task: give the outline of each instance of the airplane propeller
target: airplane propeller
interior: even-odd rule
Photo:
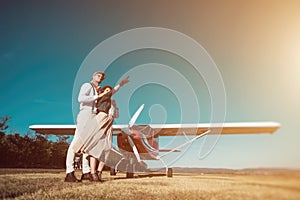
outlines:
[[[129,122],[129,129],[132,128],[132,127],[135,123],[137,119],[142,111],[144,107],[144,104],[142,104],[132,117],[130,121]]]
[[[129,141],[130,146],[131,146],[136,157],[138,161],[138,162],[142,162],[141,161],[138,150],[137,149],[131,137],[130,138],[131,133],[126,130],[123,129],[124,132],[126,133],[128,141]],[[129,120],[128,129],[130,130],[132,128],[136,121],[143,109],[144,108],[144,104],[142,104],[132,117],[130,121]]]

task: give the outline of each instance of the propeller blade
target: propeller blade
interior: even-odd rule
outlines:
[[[125,133],[128,139],[128,141],[130,145],[133,150],[134,154],[136,157],[139,163],[140,161],[141,163],[141,159],[138,151],[131,137],[129,136],[132,135],[133,135],[130,130],[135,123],[140,114],[144,107],[144,104],[142,104],[132,117],[130,121],[129,120],[128,128],[124,129],[124,128],[122,129],[123,133]]]
[[[134,134],[130,132],[130,129],[128,128],[122,128],[121,131],[122,129],[122,134],[126,135],[127,136],[133,135],[134,137]]]
[[[128,140],[131,146],[136,157],[139,163],[140,161],[141,163],[141,161],[138,150],[137,149],[131,137],[129,136],[128,135]]]
[[[129,122],[129,128],[131,128],[135,123],[137,119],[142,111],[144,107],[144,105],[143,103],[135,113]]]

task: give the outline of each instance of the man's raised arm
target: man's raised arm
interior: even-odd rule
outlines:
[[[129,76],[128,76],[122,80],[121,81],[120,83],[113,88],[113,94],[115,94],[120,88],[121,87],[126,84],[129,83]]]

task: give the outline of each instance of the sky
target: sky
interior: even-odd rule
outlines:
[[[213,107],[218,108],[219,104],[213,105],[209,82],[219,81],[214,77],[208,80],[196,71],[190,61],[174,53],[159,49],[143,48],[121,54],[108,65],[103,65],[101,58],[105,59],[124,47],[128,41],[121,41],[102,55],[96,53],[104,42],[120,33],[145,27],[157,27],[175,31],[189,37],[204,48],[206,53],[195,58],[210,57],[217,68],[224,86],[226,97],[224,102],[221,97],[215,101],[225,105],[226,113],[224,118],[225,122],[252,121],[275,121],[281,123],[281,128],[273,134],[251,135],[228,135],[219,137],[212,151],[204,158],[199,159],[199,153],[205,140],[199,140],[187,148],[180,156],[176,155],[169,159],[179,158],[171,165],[191,167],[231,168],[269,167],[300,168],[300,138],[299,133],[300,103],[300,1],[261,0],[245,1],[232,0],[220,1],[72,1],[1,1],[0,12],[0,88],[2,96],[0,103],[0,116],[12,116],[9,123],[12,132],[26,133],[30,124],[73,124],[78,110],[76,95],[83,81],[90,81],[91,72],[95,69],[105,69],[108,78],[101,85],[115,85],[123,77],[129,74],[131,82],[123,88],[115,96],[120,112],[120,117],[115,123],[128,123],[130,117],[141,104],[145,103],[145,108],[137,122],[142,123],[187,123],[210,122]],[[160,146],[167,146],[171,140],[176,144],[186,139],[160,138]],[[191,50],[182,51],[190,55],[197,51]],[[130,42],[133,46],[139,43],[137,39]],[[160,42],[164,44],[168,37]],[[96,60],[90,61],[94,55]],[[222,94],[223,90],[216,93]]]

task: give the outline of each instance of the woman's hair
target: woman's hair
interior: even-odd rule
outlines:
[[[102,93],[105,89],[109,88],[110,90],[114,89],[110,86],[108,85],[106,86],[105,86],[101,88],[99,88],[99,93]]]

